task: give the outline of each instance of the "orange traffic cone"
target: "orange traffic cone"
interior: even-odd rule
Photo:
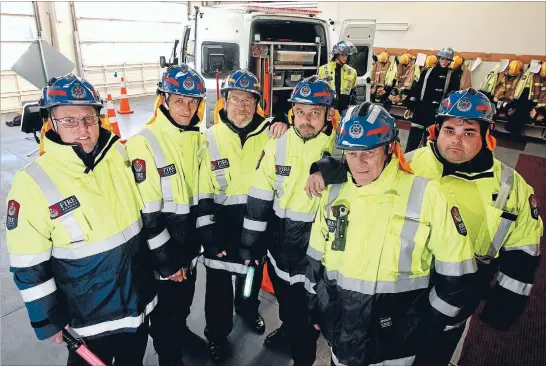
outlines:
[[[268,274],[268,270],[267,263],[265,263],[263,269],[263,279],[262,281],[261,288],[268,292],[272,294],[274,294],[274,291],[272,283]]]
[[[113,132],[118,136],[121,138],[121,133],[119,127],[113,102],[111,94],[107,94],[107,112],[109,121],[112,127],[112,132]]]
[[[121,77],[121,91],[120,108],[118,109],[118,113],[123,114],[130,114],[135,112],[130,108],[130,106],[129,101],[127,97],[127,89],[124,77]]]

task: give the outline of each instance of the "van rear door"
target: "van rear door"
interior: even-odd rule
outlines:
[[[357,49],[357,53],[352,55],[349,59],[348,64],[357,70],[357,97],[358,103],[370,100],[370,85],[367,80],[371,76],[373,49],[376,26],[376,20],[358,19],[348,19],[342,22],[339,39],[352,42]]]

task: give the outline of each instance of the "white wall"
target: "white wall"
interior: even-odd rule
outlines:
[[[319,2],[319,8],[322,12],[321,17],[334,20],[338,28],[344,19],[375,19],[377,23],[409,23],[409,31],[376,31],[374,47],[418,49],[439,49],[446,46],[453,47],[454,51],[542,55],[546,55],[546,2],[363,2]],[[473,73],[473,86],[479,86],[495,63],[485,62]]]

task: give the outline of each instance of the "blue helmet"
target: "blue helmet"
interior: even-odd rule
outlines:
[[[295,86],[288,101],[294,103],[317,105],[321,105],[329,107],[335,105],[335,92],[326,81],[320,79],[315,75],[300,81],[296,86]]]
[[[166,93],[175,94],[183,96],[198,98],[202,98],[206,96],[205,80],[193,69],[184,64],[181,65],[169,67],[163,75],[162,80],[158,87],[158,91]]]
[[[339,150],[370,150],[380,146],[386,145],[394,141],[398,135],[398,130],[394,124],[395,119],[382,107],[369,102],[365,102],[357,106],[350,107],[338,127],[335,145]]]
[[[222,93],[225,93],[231,90],[238,90],[248,92],[255,95],[259,100],[261,97],[261,84],[258,79],[254,74],[247,70],[236,70],[229,74],[224,81],[221,90]]]
[[[439,58],[445,58],[451,61],[453,61],[454,55],[454,50],[450,47],[444,47],[444,48],[440,50],[436,56]]]
[[[494,105],[490,101],[485,94],[472,88],[464,89],[452,93],[442,101],[437,111],[436,117],[438,121],[451,117],[463,119],[482,121],[488,123],[494,123],[493,117],[495,113]]]
[[[357,49],[356,48],[351,42],[347,41],[339,41],[338,43],[333,46],[332,55],[342,55],[349,56],[355,53],[357,53]]]
[[[57,106],[69,105],[80,106],[91,106],[101,108],[103,105],[98,92],[89,82],[71,73],[58,78],[53,78],[49,81],[47,86],[42,89],[42,97],[39,103],[42,109],[47,110]]]

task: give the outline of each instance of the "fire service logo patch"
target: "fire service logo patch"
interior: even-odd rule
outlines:
[[[134,159],[132,162],[132,167],[135,178],[136,183],[141,183],[145,181],[146,179],[146,164],[145,160],[139,159]]]
[[[18,224],[18,217],[20,208],[20,204],[16,201],[11,199],[8,203],[8,209],[6,222],[6,226],[8,230],[12,230],[16,228]]]
[[[211,161],[211,171],[214,171],[222,169],[226,169],[230,167],[229,161],[226,157],[225,159],[215,160],[217,161]]]
[[[78,200],[74,195],[70,197],[65,199],[49,207],[50,215],[50,219],[55,219],[64,215],[80,207],[80,204]]]
[[[453,206],[451,210],[451,214],[456,227],[459,234],[465,236],[467,236],[467,230],[459,211],[457,207]]]

